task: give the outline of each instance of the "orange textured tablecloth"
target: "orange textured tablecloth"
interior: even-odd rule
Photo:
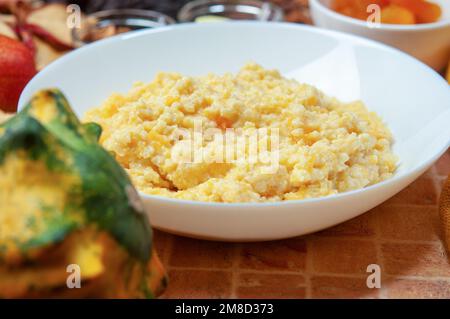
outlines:
[[[155,231],[155,245],[169,274],[170,282],[164,298],[312,298],[450,298],[450,267],[440,236],[440,227],[437,203],[442,186],[450,171],[450,149],[444,156],[427,172],[402,192],[364,215],[330,229],[314,234],[281,241],[237,244],[204,241],[185,238]],[[381,289],[368,289],[366,282],[368,274],[366,270],[369,264],[378,264],[381,268]]]

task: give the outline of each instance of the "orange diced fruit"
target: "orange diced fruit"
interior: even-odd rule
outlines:
[[[409,10],[414,14],[416,14],[422,10],[422,5],[424,1],[422,0],[390,0],[390,4],[400,6],[405,8]]]
[[[333,10],[337,10],[350,7],[353,7],[353,1],[351,0],[335,0],[331,3],[331,7]]]
[[[366,8],[361,6],[361,5],[353,0],[340,0],[342,1],[338,1],[334,2],[333,10],[344,15],[354,18],[363,20],[367,19],[368,15],[367,11],[366,13]]]
[[[414,14],[409,10],[403,7],[396,5],[392,5],[392,4],[388,6],[387,6],[381,10],[381,21],[382,23],[391,24],[415,24],[416,22]]]
[[[437,21],[440,17],[442,12],[440,6],[436,4],[428,2],[423,2],[423,9],[419,12],[416,13],[417,22],[420,23],[432,23]]]
[[[354,18],[359,18],[359,16],[357,10],[353,7],[343,7],[336,10],[336,11],[344,15]]]
[[[415,15],[417,23],[431,23],[437,21],[440,17],[442,12],[440,6],[434,3],[431,3],[427,1],[421,0],[390,0],[392,4],[404,7],[411,11]]]

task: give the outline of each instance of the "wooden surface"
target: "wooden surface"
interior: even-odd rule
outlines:
[[[406,189],[391,199],[367,213],[348,222],[315,234],[275,242],[237,244],[202,241],[175,236],[155,230],[155,245],[169,274],[169,286],[163,298],[340,298],[450,298],[450,266],[440,236],[440,226],[437,208],[438,197],[443,183],[450,172],[450,149],[436,165]],[[381,268],[381,289],[369,289],[366,284],[368,264],[378,264]]]

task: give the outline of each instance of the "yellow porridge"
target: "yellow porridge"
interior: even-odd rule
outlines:
[[[97,122],[102,126],[101,145],[114,153],[116,158],[127,171],[138,189],[144,193],[189,200],[222,202],[257,202],[301,199],[331,195],[372,185],[391,177],[396,168],[396,158],[391,151],[392,135],[376,114],[368,111],[362,102],[342,103],[325,95],[314,87],[284,78],[277,71],[264,69],[257,64],[247,64],[235,75],[231,74],[190,77],[174,73],[159,73],[150,84],[138,83],[125,95],[114,94],[102,105],[87,112],[84,120]]]

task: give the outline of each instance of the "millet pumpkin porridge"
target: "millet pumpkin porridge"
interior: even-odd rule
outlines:
[[[136,187],[144,193],[182,199],[213,202],[257,202],[291,200],[325,196],[366,187],[391,177],[396,168],[396,156],[391,152],[392,134],[376,114],[368,111],[362,102],[343,103],[325,95],[314,87],[284,78],[276,70],[267,70],[256,64],[247,64],[235,75],[231,74],[190,77],[175,73],[159,73],[150,84],[138,83],[125,95],[114,94],[102,105],[87,112],[84,120],[98,122],[103,128],[100,143],[113,154],[130,175]],[[259,150],[264,149],[266,161],[250,156],[250,147],[239,138],[249,132],[258,132],[258,138],[254,140]],[[213,130],[215,138],[203,138],[194,143],[189,134],[180,138],[179,132],[193,131],[200,127],[201,132]],[[240,153],[236,150],[228,159],[226,141],[229,133],[235,134],[237,147],[244,143]],[[203,156],[200,161],[174,156],[176,148],[194,153],[202,150]]]

